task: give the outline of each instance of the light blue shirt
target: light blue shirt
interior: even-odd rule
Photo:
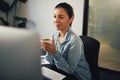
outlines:
[[[79,80],[91,80],[91,75],[88,64],[86,61],[84,54],[83,43],[79,36],[72,32],[71,28],[69,28],[69,29],[65,35],[65,36],[62,43],[59,43],[58,39],[59,35],[59,31],[57,31],[52,35],[54,39],[54,41],[56,48],[57,51],[55,55],[50,55],[48,52],[46,55],[46,59],[52,64],[56,65],[57,68],[62,70],[70,74],[72,74],[76,76]]]

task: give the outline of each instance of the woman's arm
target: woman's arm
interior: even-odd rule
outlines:
[[[81,41],[80,43],[80,39],[79,41],[77,37],[76,39],[71,40],[69,47],[68,56],[67,60],[58,52],[54,55],[53,56],[55,63],[56,66],[60,69],[68,73],[71,73],[72,74],[77,66],[77,65],[79,62],[80,58],[83,53],[83,46]]]

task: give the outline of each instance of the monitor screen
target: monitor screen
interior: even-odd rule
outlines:
[[[40,40],[38,35],[34,32],[23,29],[18,29],[10,27],[0,26],[0,80],[40,80],[40,72],[41,74],[40,65],[40,45],[39,40]]]

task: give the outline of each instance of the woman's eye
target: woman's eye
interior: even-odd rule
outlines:
[[[60,19],[61,19],[65,18],[62,16],[58,16],[59,20]],[[53,18],[56,18],[57,16],[53,16]]]
[[[63,19],[65,17],[60,17],[58,18]]]

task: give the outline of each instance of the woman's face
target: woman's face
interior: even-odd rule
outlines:
[[[64,8],[56,8],[54,12],[54,23],[56,27],[56,29],[61,31],[66,30],[69,28],[70,24],[73,20],[71,17],[70,19],[67,13]]]

